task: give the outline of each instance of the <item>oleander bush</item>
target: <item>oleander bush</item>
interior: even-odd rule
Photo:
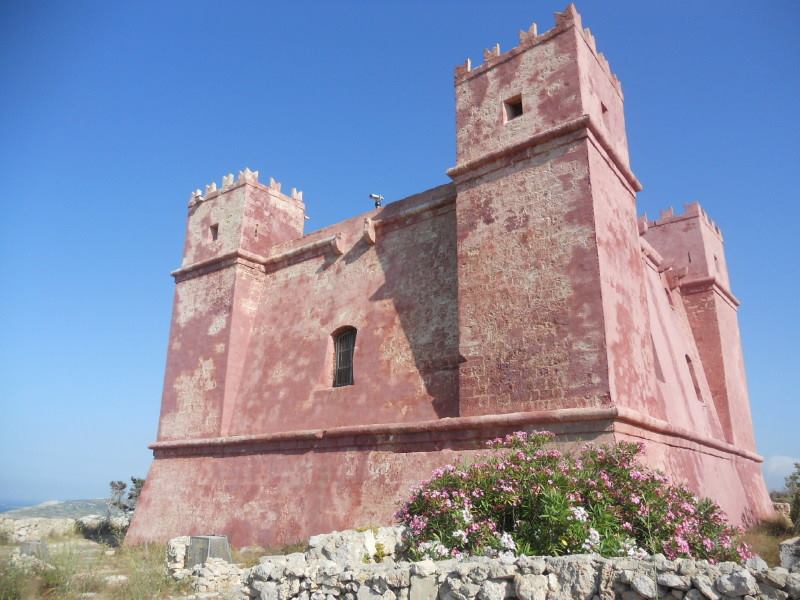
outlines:
[[[747,545],[739,542],[741,532],[729,524],[718,505],[710,499],[698,499],[686,487],[671,484],[662,473],[646,468],[637,461],[643,446],[627,442],[606,446],[587,445],[576,455],[545,447],[554,435],[550,432],[518,432],[489,442],[489,451],[472,465],[448,465],[435,471],[431,479],[419,485],[396,516],[408,529],[409,556],[415,559],[457,557],[463,554],[496,554],[557,555],[593,552],[606,556],[639,556],[662,553],[671,559],[679,557],[742,561],[751,556]]]

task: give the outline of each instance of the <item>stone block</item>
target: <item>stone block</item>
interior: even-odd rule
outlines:
[[[793,572],[796,569],[800,569],[800,536],[791,538],[780,543],[780,556],[781,566]]]

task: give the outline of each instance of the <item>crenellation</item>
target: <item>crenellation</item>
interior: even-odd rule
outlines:
[[[519,38],[520,44],[525,44],[534,42],[538,34],[538,26],[536,22],[533,22],[528,30],[519,30]]]
[[[279,193],[281,192],[281,183],[277,181],[272,177],[270,177],[268,186],[270,190]]]
[[[470,59],[455,68],[456,81],[488,69],[535,45],[548,41],[556,35],[574,27],[579,33],[618,92],[622,94],[621,85],[617,76],[613,73],[607,60],[602,53],[598,53],[594,34],[587,28],[583,29],[581,16],[573,4],[569,4],[564,11],[555,13],[555,26],[539,35],[538,26],[534,21],[527,31],[519,30],[519,45],[502,54],[499,43],[492,47],[483,51],[484,62],[473,69]]]
[[[203,201],[202,195],[202,191],[200,189],[196,189],[191,192],[188,204],[190,208]]]
[[[488,49],[484,49],[483,53],[484,63],[487,64],[493,60],[501,55],[500,44],[496,43],[493,47]]]
[[[467,58],[463,64],[457,66],[455,71],[455,75],[457,80],[467,74],[471,72],[472,66],[471,59]]]
[[[259,172],[250,170],[247,166],[244,170],[239,171],[238,179],[237,183],[241,183],[245,182],[254,184],[258,182]]]
[[[223,190],[224,190],[233,186],[234,184],[234,177],[233,173],[230,173],[222,177],[222,186]]]
[[[555,13],[555,19],[556,27],[560,29],[565,29],[574,26],[580,28],[582,24],[582,20],[581,16],[578,12],[574,3],[570,3],[563,11]]]
[[[656,220],[648,221],[648,227],[658,227],[689,219],[697,219],[704,224],[722,241],[722,232],[719,226],[710,217],[705,209],[701,206],[699,202],[695,202],[685,203],[683,212],[676,213],[673,206],[661,211],[660,217]]]

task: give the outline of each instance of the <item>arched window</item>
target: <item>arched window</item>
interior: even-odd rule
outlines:
[[[347,327],[337,331],[334,335],[334,354],[335,366],[333,387],[353,385],[354,381],[353,369],[356,334],[356,329],[351,327]]]

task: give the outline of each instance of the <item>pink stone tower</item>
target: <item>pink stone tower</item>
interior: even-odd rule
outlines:
[[[448,183],[303,236],[304,208],[301,192],[284,195],[275,180],[264,186],[249,169],[191,195],[183,265],[174,273],[176,288],[158,438],[152,446],[155,458],[126,541],[137,544],[187,534],[225,533],[235,545],[277,546],[330,530],[387,523],[408,489],[437,466],[475,455],[488,439],[519,429],[555,430],[558,445],[633,440],[646,443],[646,462],[718,501],[734,522],[747,523],[772,513],[755,448],[737,319],[738,300],[732,295],[720,230],[696,203],[677,216],[670,210],[655,222],[637,218],[635,197],[641,186],[630,168],[621,85],[571,4],[548,32],[522,31],[518,46],[502,54],[498,45],[484,53],[484,64],[456,68],[456,161]],[[340,385],[339,334],[346,330],[350,337],[348,385]]]

